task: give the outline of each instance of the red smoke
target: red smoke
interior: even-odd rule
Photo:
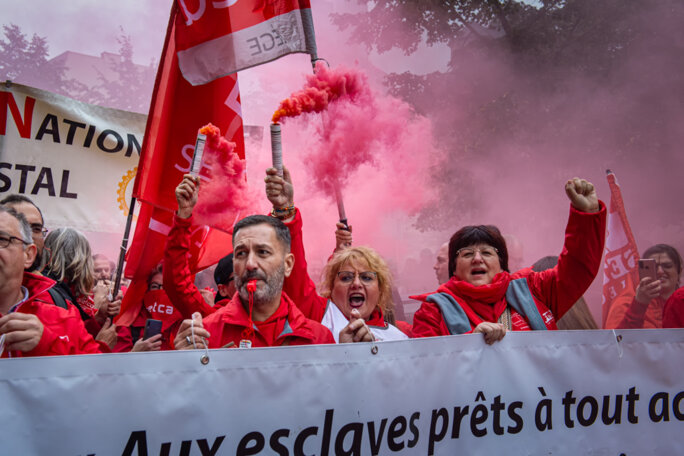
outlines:
[[[320,61],[315,66],[315,74],[307,77],[307,81],[303,89],[294,93],[288,98],[282,101],[271,119],[275,123],[284,117],[296,117],[303,113],[320,112],[326,110],[332,101],[346,99],[355,100],[367,96],[367,80],[359,73],[342,69],[335,70],[329,69],[324,62]]]
[[[207,225],[229,231],[237,220],[245,215],[245,211],[253,212],[255,205],[254,196],[250,193],[245,176],[245,161],[240,158],[235,151],[236,144],[227,140],[222,136],[218,127],[208,124],[200,129],[200,133],[207,135],[203,158],[204,163],[209,170],[206,176],[202,175],[202,181],[198,201],[194,211],[194,223]]]

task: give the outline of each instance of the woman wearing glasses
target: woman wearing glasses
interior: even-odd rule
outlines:
[[[307,317],[324,325],[331,331],[336,341],[340,343],[357,342],[369,342],[375,340],[399,340],[409,338],[395,326],[385,322],[384,317],[392,305],[391,288],[391,275],[385,261],[372,249],[365,247],[340,248],[342,243],[338,236],[338,248],[326,266],[320,296],[308,274],[302,234],[302,219],[299,210],[294,207],[292,182],[288,171],[284,168],[284,177],[278,176],[275,169],[269,168],[265,179],[267,196],[274,208],[271,215],[280,219],[287,225],[291,235],[291,253],[296,257],[292,273],[285,279],[283,290]]]
[[[606,212],[605,205],[598,200],[593,184],[576,177],[566,182],[565,191],[572,204],[565,237],[565,244],[557,266],[546,271],[534,272],[529,268],[513,273],[508,271],[508,254],[504,238],[494,225],[464,226],[452,236],[449,245],[449,281],[438,288],[436,292],[414,297],[423,303],[414,316],[413,337],[424,337],[471,333],[483,333],[486,343],[491,344],[503,338],[506,331],[557,329],[556,322],[583,294],[594,279],[599,269],[605,237]]]

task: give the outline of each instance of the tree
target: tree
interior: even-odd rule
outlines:
[[[90,102],[93,103],[129,111],[147,113],[153,89],[156,72],[156,66],[153,62],[146,66],[141,67],[133,62],[134,51],[130,36],[121,29],[121,34],[117,39],[119,46],[118,56],[109,64],[110,72],[99,74],[100,83],[89,93]]]
[[[440,199],[425,209],[417,221],[420,228],[447,229],[468,213],[497,202],[484,199],[483,192],[466,192],[462,189],[484,189],[493,183],[510,189],[517,181],[551,179],[592,166],[598,168],[619,161],[632,162],[635,170],[648,165],[648,153],[657,154],[664,163],[663,176],[672,174],[682,160],[678,151],[684,135],[676,120],[684,117],[684,59],[680,59],[684,48],[684,4],[676,0],[648,3],[631,0],[541,0],[537,2],[486,0],[357,0],[366,7],[362,13],[336,14],[333,19],[341,29],[350,29],[355,40],[381,52],[396,46],[411,54],[422,44],[445,43],[451,51],[447,72],[424,75],[389,74],[385,81],[390,92],[407,100],[419,113],[432,118],[440,145],[450,152],[435,170],[433,186],[439,190]],[[670,212],[677,213],[674,203]]]
[[[0,79],[9,80],[27,85],[38,87],[55,92],[64,93],[68,91],[71,86],[69,81],[64,78],[66,70],[63,66],[47,60],[49,50],[46,38],[34,34],[30,41],[16,24],[3,25],[4,38],[0,40]]]

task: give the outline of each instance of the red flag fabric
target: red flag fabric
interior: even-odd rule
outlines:
[[[176,38],[180,69],[186,80],[193,85],[203,84],[234,72],[274,60],[287,54],[300,52],[310,54],[313,60],[317,59],[312,17],[309,0],[233,0],[206,2],[202,0],[179,0],[184,19],[184,27],[178,26]]]
[[[612,172],[608,171],[607,178],[611,194],[610,206],[608,215],[606,240],[604,258],[603,294],[602,315],[603,327],[605,327],[608,315],[612,304],[616,298],[628,293],[634,294],[635,286],[638,282],[638,272],[637,267],[639,255],[635,240],[628,222],[625,208],[620,189],[615,176]]]
[[[127,256],[125,276],[133,279],[134,283],[126,294],[117,322],[121,325],[130,325],[139,311],[145,288],[137,283],[146,283],[149,274],[162,258],[167,235],[171,228],[176,204],[174,189],[191,166],[197,132],[204,125],[212,123],[225,133],[225,138],[237,144],[235,150],[244,160],[244,142],[237,75],[228,76],[200,86],[193,86],[181,76],[176,49],[176,38],[179,28],[186,28],[185,21],[176,2],[172,8],[163,54],[160,61],[133,193],[140,203],[140,209],[133,238]],[[212,265],[232,250],[230,234],[204,226],[193,227],[191,267],[196,271]]]

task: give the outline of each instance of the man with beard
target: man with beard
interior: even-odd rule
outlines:
[[[282,290],[284,279],[291,274],[295,258],[290,252],[290,236],[287,227],[277,218],[261,215],[254,215],[242,219],[234,226],[232,239],[233,249],[233,273],[237,291],[225,306],[203,319],[200,313],[195,313],[192,320],[184,320],[175,339],[175,349],[203,348],[205,338],[209,348],[219,348],[227,346],[254,347],[335,343],[329,330],[317,322],[307,319]],[[178,189],[185,185],[184,189],[188,191],[187,198],[179,198],[179,209],[178,216],[187,215],[189,206],[191,212],[197,200],[199,179],[187,174]],[[185,207],[186,200],[192,203]]]

